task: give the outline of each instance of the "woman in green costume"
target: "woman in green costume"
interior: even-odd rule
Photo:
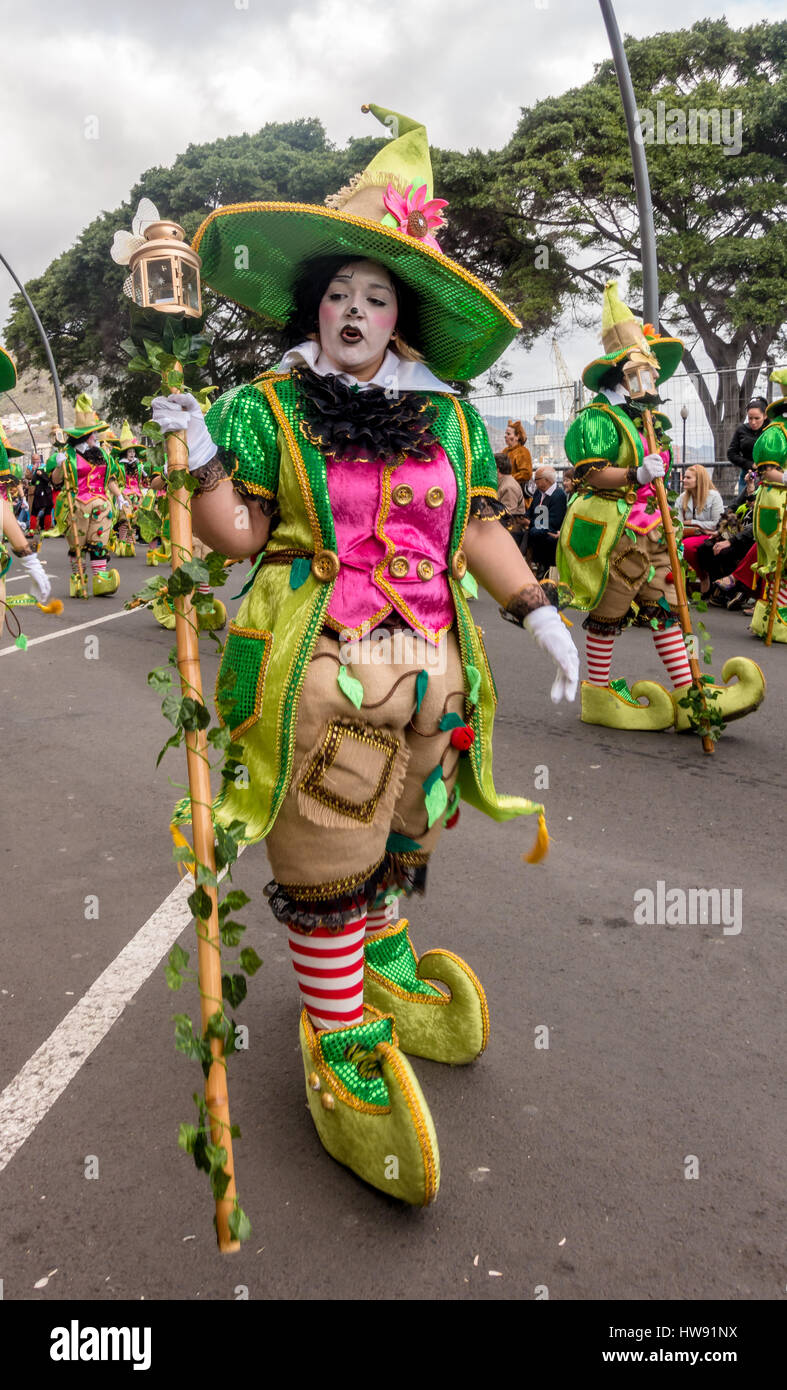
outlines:
[[[753,514],[754,536],[757,548],[757,558],[752,570],[763,577],[775,576],[780,546],[784,544],[784,516],[787,505],[787,368],[773,371],[771,378],[781,386],[784,394],[767,406],[766,415],[770,423],[759,437],[754,447],[753,460],[759,481]],[[772,642],[787,643],[787,560],[783,562],[772,632]],[[762,638],[767,634],[772,597],[766,584],[766,597],[756,603],[750,629]]]
[[[597,393],[572,422],[565,439],[565,452],[575,469],[573,489],[560,535],[557,558],[560,577],[573,589],[573,605],[588,612],[584,625],[587,631],[588,680],[581,682],[581,718],[586,723],[634,730],[691,729],[687,699],[693,683],[677,607],[677,597],[653,483],[664,476],[672,461],[666,431],[671,425],[665,415],[654,413],[658,454],[649,453],[639,407],[624,393],[624,368],[630,357],[649,364],[660,385],[678,368],[683,350],[680,340],[655,335],[650,325],[643,327],[619,298],[615,281],[605,286],[602,316],[602,342],[606,353],[586,367],[582,382]],[[658,682],[642,680],[630,687],[624,678],[611,679],[612,650],[617,635],[633,622],[648,627],[672,685],[669,691]],[[764,679],[758,665],[742,657],[729,659],[722,671],[723,682],[737,676],[733,684],[707,686],[714,707],[727,720],[739,718],[756,708],[764,696]]]
[[[542,810],[524,799],[495,792],[490,743],[497,693],[468,603],[476,577],[557,662],[553,699],[574,698],[579,663],[571,638],[500,520],[495,461],[481,419],[446,381],[467,380],[493,363],[520,326],[503,304],[471,275],[443,255],[433,233],[442,223],[423,125],[375,106],[371,109],[396,135],[327,207],[272,202],[219,208],[195,237],[207,284],[287,328],[279,368],[222,396],[204,418],[194,397],[178,396],[154,400],[152,414],[164,430],[186,427],[190,466],[201,484],[192,504],[195,532],[227,556],[260,556],[252,587],[229,633],[219,680],[220,710],[244,753],[216,803],[218,821],[244,820],[249,841],[265,838],[274,878],[267,891],[273,912],[286,926],[303,1006],[300,1034],[310,1112],[326,1150],[376,1187],[409,1203],[427,1204],[439,1183],[439,1151],[430,1113],[406,1053],[454,1064],[470,1063],[487,1045],[489,1015],[483,988],[469,965],[448,950],[433,950],[419,959],[397,907],[401,895],[423,890],[429,858],[462,797],[497,820]],[[248,249],[247,268],[233,249],[242,242]]]

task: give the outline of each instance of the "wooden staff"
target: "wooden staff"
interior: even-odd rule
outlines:
[[[780,533],[779,546],[773,578],[773,586],[770,604],[768,623],[765,640],[765,646],[771,646],[773,631],[778,603],[778,599],[784,567],[785,549],[787,542],[787,498],[786,498]]]
[[[658,503],[676,591],[679,620],[684,636],[692,637],[692,628],[683,575],[664,479],[659,477],[652,480]],[[687,647],[693,687],[700,691],[703,710],[707,712],[704,686],[693,642]],[[650,453],[655,456],[660,453],[656,439],[651,411],[646,407],[642,412],[645,431]],[[714,741],[707,733],[701,737],[705,753],[714,754]]]
[[[228,1154],[225,1169],[230,1179],[224,1198],[216,1200],[216,1220],[219,1249],[225,1253],[238,1250],[241,1244],[230,1235],[229,1222],[236,1196],[226,1066],[222,1039],[210,1037],[213,1060],[205,1085],[205,1095],[213,1144],[223,1146]],[[185,733],[195,864],[204,864],[215,876],[214,834],[206,730]],[[217,894],[216,887],[204,886],[212,905],[207,919],[197,919],[198,953],[198,970],[203,1036],[212,1014],[222,1008],[221,962]],[[174,599],[177,660],[182,695],[203,702],[196,616],[190,593]],[[170,488],[171,559],[172,573],[191,557],[193,549],[190,494],[186,488]],[[185,430],[166,435],[167,460],[170,474],[189,469]]]

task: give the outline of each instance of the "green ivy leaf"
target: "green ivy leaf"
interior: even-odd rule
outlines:
[[[236,1008],[247,995],[247,983],[244,975],[235,973],[231,976],[227,974],[222,974],[222,994],[232,1008]]]
[[[197,864],[196,869],[196,878],[195,880],[198,885],[204,885],[210,887],[217,887],[218,883],[216,873],[203,864]]]
[[[465,722],[463,718],[457,714],[453,713],[449,713],[442,716],[439,722],[439,730],[446,731],[455,728],[464,726]]]
[[[465,665],[465,672],[468,682],[468,688],[467,699],[468,703],[473,705],[477,704],[480,691],[481,681],[481,675],[479,670],[472,664]]]
[[[170,668],[166,667],[162,667],[154,669],[148,673],[147,682],[153,689],[161,693],[167,692],[171,689],[172,681],[172,672]]]
[[[429,828],[445,812],[448,801],[448,793],[445,783],[442,779],[433,785],[426,795],[425,800],[427,815],[427,821]]]
[[[168,959],[171,966],[176,970],[181,971],[187,967],[189,960],[189,953],[182,948],[177,942],[170,951]]]
[[[246,972],[251,978],[263,964],[261,959],[253,948],[247,947],[240,951],[239,959],[242,970]]]
[[[228,729],[220,727],[214,727],[208,731],[207,738],[209,744],[221,750],[226,751],[231,743],[231,736]]]
[[[289,582],[291,590],[298,590],[307,580],[311,572],[311,560],[307,557],[297,557],[291,562]]]
[[[251,900],[247,894],[242,890],[238,889],[232,889],[225,894],[219,906],[219,914],[220,920],[229,913],[240,910],[247,905]]]
[[[337,684],[348,699],[356,708],[361,709],[364,691],[362,683],[351,675],[346,666],[342,664],[338,667]]]
[[[210,917],[212,905],[209,896],[203,887],[199,886],[188,896],[187,904],[195,919],[202,920],[206,920]]]
[[[193,1153],[198,1133],[196,1126],[184,1123],[179,1125],[178,1146],[187,1153]]]
[[[156,767],[159,766],[167,750],[171,747],[176,747],[181,744],[183,737],[182,729],[178,729],[176,733],[168,739],[164,746],[159,753],[156,762]]]
[[[246,929],[245,925],[237,922],[232,919],[226,919],[220,926],[220,933],[223,944],[229,947],[233,947],[238,945],[242,936]]]
[[[174,991],[179,990],[184,982],[180,972],[168,964],[165,968],[165,976],[166,982],[169,988]]]
[[[236,1201],[235,1207],[229,1217],[228,1222],[228,1227],[232,1238],[241,1242],[247,1240],[250,1236],[252,1232],[251,1224],[245,1214]]]
[[[178,726],[181,706],[181,700],[179,696],[173,692],[167,695],[162,703],[162,714],[173,724]]]

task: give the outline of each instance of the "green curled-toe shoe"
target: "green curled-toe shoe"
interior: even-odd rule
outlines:
[[[300,1037],[309,1109],[323,1147],[336,1160],[373,1187],[408,1204],[426,1207],[437,1195],[440,1176],[440,1160],[436,1134],[429,1109],[412,1068],[400,1050],[392,1017],[364,1004],[364,1023],[343,1029],[321,1031],[314,1028],[304,1008],[301,1016]]]
[[[364,945],[364,998],[376,1008],[394,1015],[402,1051],[408,1054],[454,1065],[469,1064],[485,1050],[489,1036],[489,1011],[483,986],[467,963],[452,952],[435,949],[418,958],[411,943],[407,919],[402,919]],[[437,988],[431,980],[446,985],[449,992]]]

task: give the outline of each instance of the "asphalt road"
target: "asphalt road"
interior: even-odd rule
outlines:
[[[244,854],[234,880],[252,896],[246,939],[265,961],[236,1017],[250,1028],[249,1049],[230,1060],[230,1112],[243,1131],[235,1150],[239,1192],[254,1232],[239,1254],[222,1258],[215,1248],[208,1181],[177,1148],[177,1123],[191,1120],[200,1068],[174,1051],[171,1015],[198,1002],[169,992],[158,964],[0,1175],[0,1275],[5,1299],[233,1299],[242,1285],[252,1299],[392,1298],[490,1300],[533,1299],[544,1284],[551,1300],[776,1299],[784,1295],[783,1046],[784,911],[780,870],[787,652],[761,647],[740,615],[711,611],[715,671],[733,653],[760,660],[770,682],[764,708],[728,729],[712,759],[691,738],[615,733],[581,725],[577,706],[551,706],[551,663],[482,596],[477,607],[500,692],[495,764],[498,787],[546,799],[552,852],[538,867],[521,862],[534,834],[533,821],[498,826],[467,808],[434,857],[428,897],[412,904],[412,932],[419,950],[442,945],[466,956],[487,987],[492,1019],[490,1048],[470,1069],[415,1062],[439,1135],[443,1173],[439,1200],[427,1211],[406,1209],[367,1188],[323,1153],[307,1116],[297,1035],[298,1002],[284,935],[261,898],[269,872],[261,846]],[[120,561],[120,595],[66,604],[61,617],[20,610],[27,636],[64,635],[0,657],[0,745],[3,751],[2,934],[0,941],[0,1090],[4,1089],[176,885],[167,824],[186,766],[177,752],[154,768],[168,729],[145,673],[166,661],[172,638],[144,610],[74,633],[63,630],[115,612],[149,573],[142,558]],[[720,925],[636,926],[634,894],[662,880],[669,887],[742,890],[742,930],[731,935]],[[658,678],[661,669],[647,632],[624,635],[614,673]],[[63,542],[47,541],[43,553],[62,596],[67,574]],[[535,791],[536,767],[548,768],[549,790]],[[205,645],[206,685],[217,662]],[[98,898],[98,918],[85,916],[89,895]]]

